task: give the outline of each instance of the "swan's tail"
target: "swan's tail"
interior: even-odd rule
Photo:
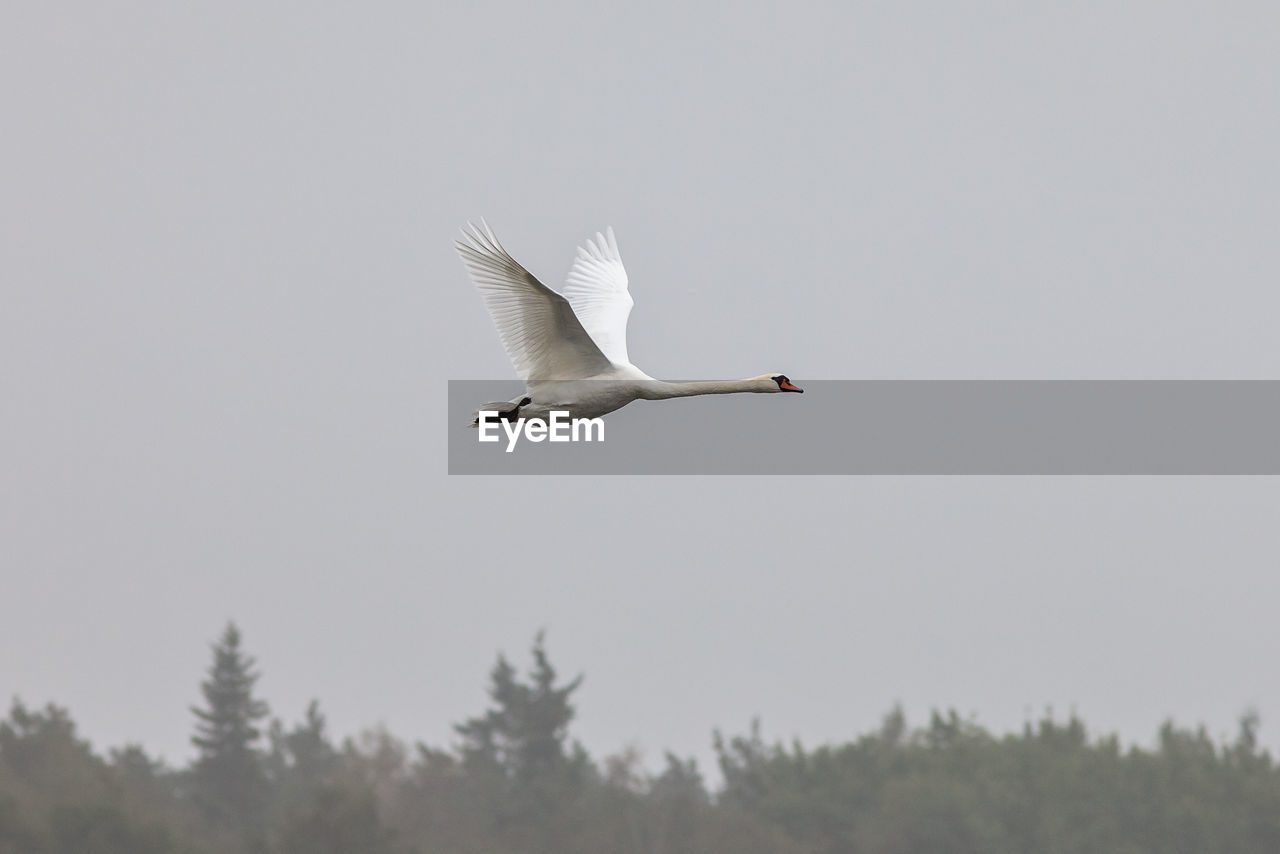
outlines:
[[[513,421],[517,419],[521,408],[530,402],[530,398],[526,396],[510,401],[502,401],[483,404],[473,415],[473,418],[469,426],[478,429],[480,412],[496,412],[498,421]]]

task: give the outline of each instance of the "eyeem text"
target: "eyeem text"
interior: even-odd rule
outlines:
[[[480,410],[478,416],[479,442],[500,442],[501,437],[498,427],[506,434],[508,442],[505,452],[511,453],[522,433],[524,438],[535,443],[547,440],[554,442],[604,441],[604,424],[601,418],[570,418],[567,410],[553,410],[549,412],[548,420],[530,419],[503,420],[497,411]]]

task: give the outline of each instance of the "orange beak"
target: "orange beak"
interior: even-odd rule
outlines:
[[[788,381],[781,381],[779,384],[780,388],[787,391],[803,393],[803,389],[800,388]]]

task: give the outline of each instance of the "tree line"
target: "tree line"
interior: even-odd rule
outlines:
[[[880,728],[846,743],[812,748],[764,742],[758,726],[733,738],[715,732],[713,742],[723,782],[711,791],[694,761],[667,754],[661,773],[647,772],[631,751],[597,761],[569,735],[581,676],[564,682],[551,664],[541,635],[534,641],[530,667],[522,673],[500,655],[489,676],[489,708],[456,726],[457,744],[445,749],[406,743],[380,728],[336,744],[315,701],[291,727],[274,718],[254,690],[258,674],[234,623],[217,640],[198,706],[192,706],[195,759],[185,768],[168,768],[134,744],[99,755],[79,735],[67,711],[52,704],[32,710],[16,699],[0,728],[0,854],[571,854],[600,851],[627,854],[967,854],[1031,854],[1171,854],[1212,851],[1226,854],[1280,851],[1280,766],[1257,744],[1258,716],[1245,715],[1235,740],[1220,744],[1204,732],[1163,725],[1154,749],[1123,748],[1115,736],[1091,737],[1078,717],[1028,723],[1021,732],[997,736],[951,712],[934,712],[926,725],[911,729],[899,707],[887,714]]]

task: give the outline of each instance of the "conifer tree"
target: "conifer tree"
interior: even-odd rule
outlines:
[[[256,724],[268,714],[267,704],[253,697],[253,687],[259,675],[253,671],[254,660],[241,651],[240,634],[234,623],[228,623],[219,641],[213,645],[214,660],[201,687],[206,706],[190,708],[197,718],[195,733],[190,740],[199,750],[199,756],[191,772],[197,797],[211,819],[228,826],[249,830],[257,828],[264,813],[266,782],[261,754],[257,746],[262,733]]]
[[[273,790],[276,810],[282,814],[294,814],[300,805],[308,801],[320,787],[330,783],[339,766],[341,757],[327,737],[325,717],[320,713],[318,701],[313,700],[308,706],[304,721],[287,731],[279,719],[273,720],[268,732],[269,750],[265,763],[270,784]]]
[[[570,698],[581,684],[582,676],[560,685],[539,633],[533,648],[534,664],[525,682],[502,655],[491,673],[490,696],[494,704],[485,714],[454,727],[463,740],[462,750],[463,766],[478,785],[477,795],[497,832],[514,834],[504,844],[522,851],[568,851],[566,834],[571,835],[575,823],[568,818],[583,792],[591,764],[580,745],[565,749],[569,726],[575,714]]]
[[[581,675],[567,684],[556,685],[557,675],[545,652],[543,634],[539,632],[532,650],[534,661],[529,683],[522,682],[509,662],[501,655],[491,674],[490,696],[495,704],[484,716],[472,719],[454,728],[464,738],[463,755],[474,766],[496,766],[512,781],[525,783],[554,771],[566,761],[565,739],[575,711],[569,699],[581,684]]]

